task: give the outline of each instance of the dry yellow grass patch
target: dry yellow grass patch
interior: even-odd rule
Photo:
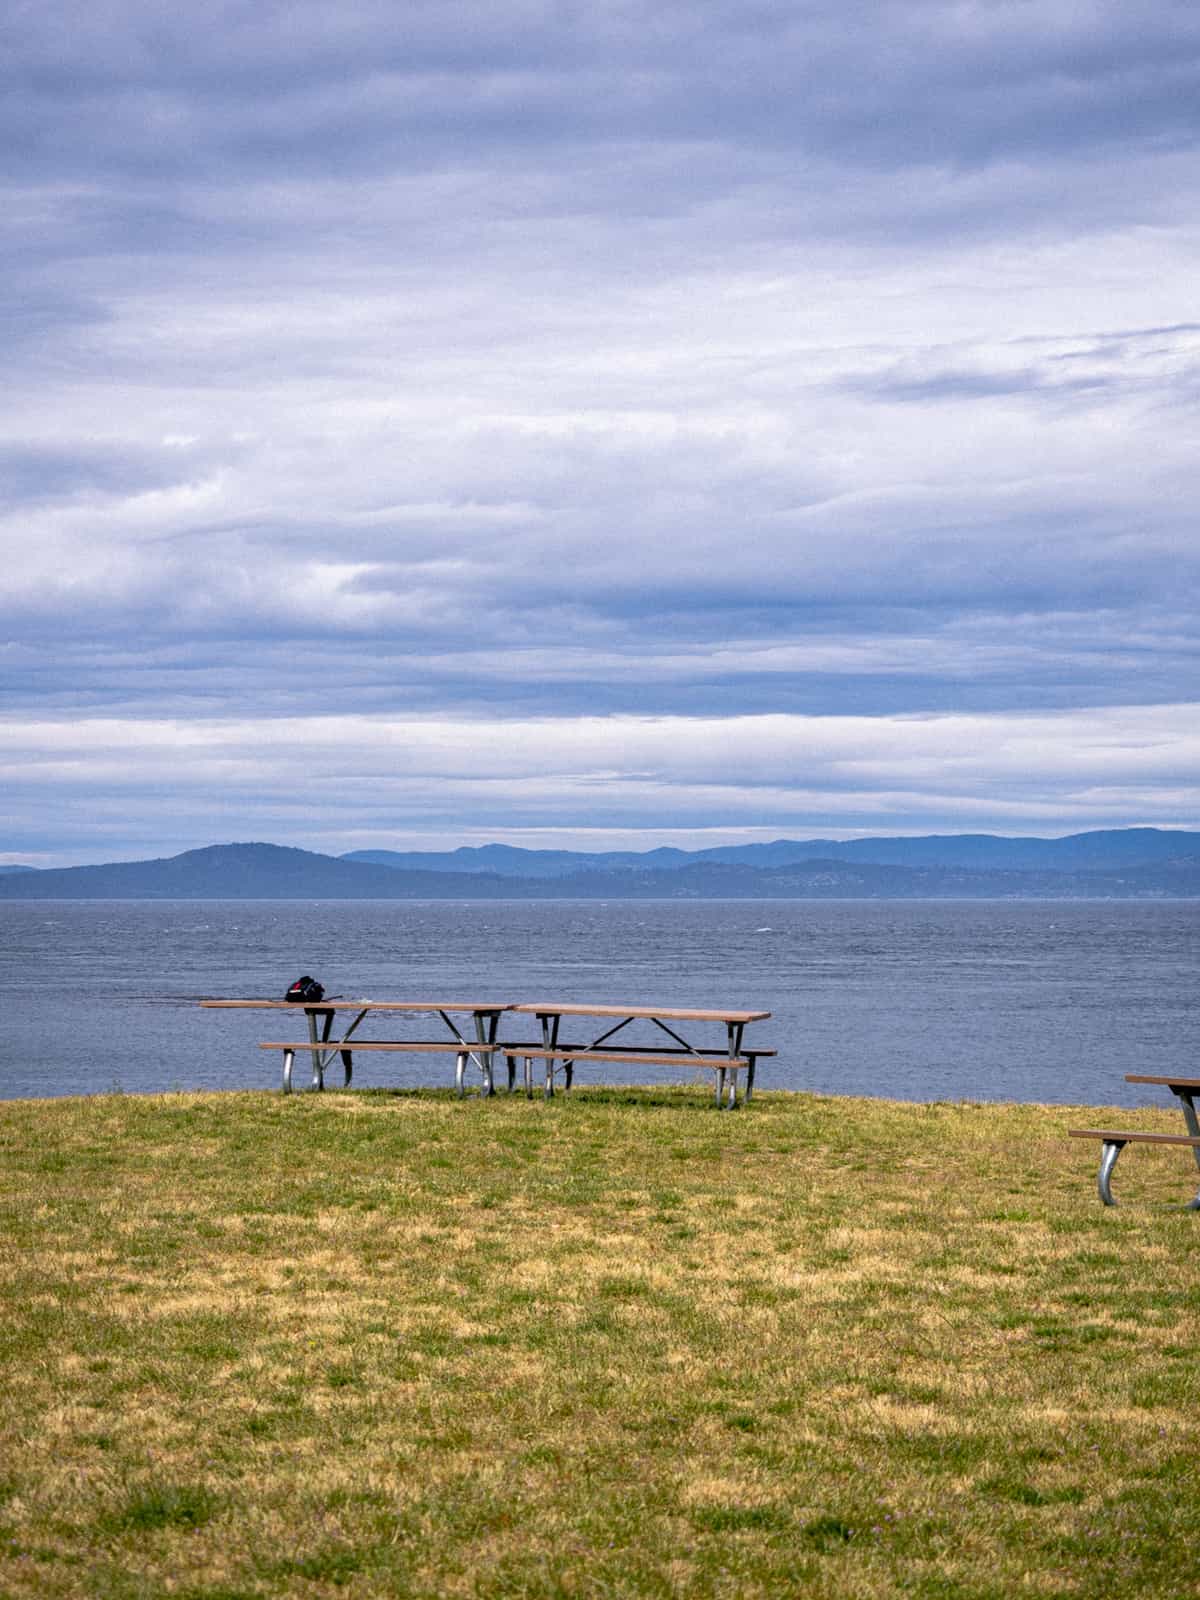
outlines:
[[[685,1093],[582,1093],[550,1105],[375,1094],[204,1096],[0,1106],[7,1170],[0,1252],[5,1411],[0,1417],[0,1594],[108,1600],[532,1596],[986,1597],[1013,1592],[1200,1596],[1182,1529],[1200,1507],[1189,1426],[1196,1413],[1196,1218],[1135,1205],[1104,1214],[1093,1199],[1094,1154],[1062,1133],[1078,1113],[1033,1107],[909,1106],[769,1094],[732,1117]],[[1188,1166],[1157,1156],[1128,1175],[1127,1193],[1190,1193]]]

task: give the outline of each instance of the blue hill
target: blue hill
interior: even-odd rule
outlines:
[[[503,877],[554,878],[595,871],[668,871],[706,862],[774,869],[816,860],[920,868],[941,867],[989,871],[1059,871],[1102,870],[1163,863],[1200,852],[1200,832],[1139,828],[1091,831],[1061,838],[1011,837],[982,834],[868,838],[849,840],[814,839],[713,847],[695,851],[666,847],[643,852],[608,852],[536,851],[500,844],[461,848],[448,852],[365,850],[348,853],[339,859],[400,870],[496,874]]]
[[[1131,830],[1059,841],[1006,841],[987,836],[883,842],[886,848],[915,846],[935,857],[932,861],[883,862],[804,853],[830,844],[820,840],[734,848],[740,859],[726,860],[724,851],[619,853],[523,852],[499,845],[465,853],[471,866],[487,861],[493,870],[463,870],[463,852],[448,853],[455,866],[444,869],[445,854],[361,852],[344,859],[266,843],[214,845],[167,858],[0,875],[0,899],[384,899],[388,900],[578,898],[834,898],[1175,897],[1200,895],[1200,835]],[[1016,860],[1029,861],[1029,846],[1052,845],[1066,852],[1056,860],[1078,863],[1010,866],[978,865],[979,858],[1013,860],[991,846],[1016,845]],[[554,870],[516,872],[531,855],[544,870],[549,856]],[[378,863],[378,858],[421,861],[421,868]],[[876,841],[852,841],[859,851],[875,847]]]

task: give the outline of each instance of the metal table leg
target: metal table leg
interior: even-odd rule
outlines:
[[[538,1013],[544,1048],[549,1052],[557,1048],[557,1044],[561,1019],[560,1013]],[[553,1082],[555,1063],[553,1055],[547,1054],[544,1098],[548,1100],[553,1097],[554,1091]]]
[[[308,1027],[312,1065],[312,1089],[319,1091],[324,1090],[324,1071],[336,1054],[340,1056],[344,1071],[344,1086],[349,1087],[352,1080],[352,1054],[347,1042],[368,1013],[361,1011],[344,1031],[340,1040],[331,1042],[335,1010],[320,1007],[304,1008]],[[290,1088],[290,1066],[285,1063],[285,1092]],[[318,1037],[316,1018],[319,1013],[322,1018],[322,1026]]]
[[[1187,1129],[1190,1136],[1200,1138],[1200,1123],[1195,1106],[1193,1091],[1174,1087],[1172,1092],[1176,1094],[1181,1103]],[[1186,1210],[1200,1210],[1200,1191],[1188,1204]],[[1195,1162],[1200,1168],[1200,1146],[1192,1146],[1192,1151]]]
[[[483,1093],[486,1098],[495,1095],[493,1067],[494,1054],[493,1050],[498,1026],[499,1014],[494,1012],[486,1013],[475,1012],[474,1016],[477,1039],[480,1046],[479,1056],[483,1077]]]
[[[740,1056],[744,1028],[744,1024],[739,1022],[727,1022],[728,1053],[731,1058]],[[737,1069],[729,1069],[729,1088],[728,1109],[736,1109],[737,1099]],[[726,1074],[721,1073],[722,1080]]]
[[[1198,1119],[1194,1101],[1194,1095],[1192,1091],[1179,1088],[1172,1090],[1180,1101],[1189,1135],[1200,1138],[1200,1119]],[[1200,1146],[1193,1146],[1192,1150],[1197,1166],[1200,1167]]]
[[[463,1036],[448,1013],[438,1008],[438,1014],[454,1038],[463,1048],[456,1058],[455,1086],[460,1099],[465,1092],[464,1078],[467,1061],[474,1058],[480,1067],[483,1078],[483,1094],[488,1097],[495,1094],[493,1068],[496,1042],[500,1013],[493,1011],[478,1011],[473,1013],[476,1038],[473,1043]]]
[[[315,1011],[305,1009],[311,1047],[312,1073],[312,1089],[319,1091],[323,1090],[324,1051],[319,1046],[329,1040],[334,1013],[330,1010],[323,1014],[322,1038],[318,1041],[317,1019]]]
[[[1105,1206],[1115,1206],[1117,1203],[1113,1197],[1110,1186],[1112,1174],[1117,1160],[1126,1143],[1124,1140],[1104,1140],[1102,1148],[1102,1154],[1098,1177],[1098,1191],[1100,1199]]]

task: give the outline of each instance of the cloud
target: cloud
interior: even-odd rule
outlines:
[[[888,4],[625,5],[220,5],[201,16],[147,0],[11,12],[0,36],[0,253],[10,378],[0,405],[0,522],[5,708],[14,732],[73,714],[81,728],[268,726],[299,717],[551,720],[657,717],[774,735],[771,717],[1104,715],[1200,699],[1195,631],[1198,351],[1194,299],[1199,21],[1184,6]],[[90,821],[39,796],[9,824],[48,852],[162,829],[163,787],[152,762],[107,814],[108,774],[87,757],[98,803]],[[627,802],[639,828],[742,826],[741,800],[672,768]],[[1131,822],[1179,812],[1186,786],[1144,769],[1131,784],[1106,744],[1118,809],[1050,787],[1028,799]],[[474,814],[427,772],[404,798],[403,827],[474,828]],[[258,803],[217,765],[194,816],[216,827],[233,792],[248,820]],[[293,775],[276,743],[256,734],[282,828],[301,826],[281,797]],[[608,780],[571,787],[577,827],[597,826],[619,790]],[[967,815],[967,793],[926,773],[915,790],[934,816]],[[973,769],[981,815],[1022,804],[991,767]],[[520,803],[462,780],[497,828],[525,827]],[[836,787],[849,817],[859,781],[875,816],[885,775],[850,772]],[[771,782],[745,802],[794,817],[791,782]],[[345,837],[332,790],[317,828]],[[572,825],[559,788],[550,827]]]
[[[906,5],[864,4],[850,17],[826,4],[799,8],[780,0],[732,8],[723,1],[657,5],[650,15],[625,3],[555,6],[525,3],[378,6],[362,3],[336,13],[311,4],[213,6],[202,21],[174,7],[138,1],[75,8],[68,29],[60,13],[21,11],[4,38],[13,122],[23,150],[50,165],[160,172],[235,162],[240,167],[434,164],[472,140],[501,153],[549,143],[692,140],[808,152],[891,166],[952,152],[961,161],[1109,141],[1191,140],[1200,27],[1189,7],[1167,1],[1130,11],[1119,3],[967,6],[941,0]],[[93,112],[93,126],[77,131],[57,114],[70,103]]]
[[[581,815],[614,838],[659,837],[668,806],[674,827],[735,836],[838,831],[996,828],[1002,831],[1109,825],[1133,808],[1148,821],[1178,826],[1200,800],[1200,708],[1193,704],[1024,715],[633,717],[482,718],[326,716],[272,718],[253,722],[96,719],[31,723],[0,738],[6,765],[14,775],[10,803],[46,808],[61,826],[120,838],[122,854],[138,853],[137,816],[121,816],[130,796],[171,795],[170,842],[179,847],[229,835],[229,819],[266,837],[336,851],[374,836],[406,841],[480,834],[521,840],[534,831],[568,834]],[[323,817],[313,799],[334,789],[338,802]]]

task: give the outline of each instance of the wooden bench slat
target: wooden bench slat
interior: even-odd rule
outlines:
[[[1097,1187],[1100,1200],[1107,1208],[1118,1204],[1112,1195],[1111,1180],[1120,1154],[1128,1144],[1191,1147],[1196,1163],[1200,1164],[1200,1138],[1191,1134],[1181,1135],[1126,1129],[1093,1129],[1068,1129],[1069,1136],[1103,1141],[1103,1148],[1097,1178]],[[1200,1194],[1184,1208],[1190,1211],[1200,1211]]]
[[[333,1039],[315,1044],[308,1040],[268,1041],[259,1043],[260,1049],[293,1051],[298,1054],[315,1049],[328,1052],[343,1050],[354,1053],[374,1051],[422,1053],[437,1052],[456,1053],[482,1053],[547,1058],[596,1063],[626,1062],[656,1064],[681,1064],[715,1068],[744,1069],[750,1064],[746,1056],[700,1056],[681,1051],[672,1053],[588,1051],[528,1046],[515,1049],[497,1044],[481,1044],[477,1042],[383,1041],[351,1038],[343,1042]]]
[[[597,1046],[596,1055],[611,1059],[618,1054],[632,1058],[640,1058],[649,1054],[666,1054],[671,1059],[690,1060],[693,1055],[716,1060],[729,1059],[727,1052],[717,1047],[696,1047],[694,1051],[671,1051],[657,1045],[628,1045],[623,1043],[610,1049],[606,1046]],[[546,1056],[549,1052],[541,1041],[498,1041],[493,1048],[498,1052],[516,1055]],[[553,1047],[553,1052],[558,1055],[578,1056],[590,1049],[589,1045],[581,1043],[577,1045],[560,1042]],[[778,1055],[775,1048],[751,1048],[743,1045],[741,1055],[752,1055],[759,1058]]]
[[[1125,1074],[1125,1081],[1132,1083],[1143,1083],[1164,1086],[1176,1086],[1187,1089],[1200,1089],[1200,1078],[1171,1075],[1163,1075]]]
[[[361,1052],[371,1051],[425,1053],[433,1052],[460,1053],[482,1053],[597,1063],[625,1062],[653,1064],[681,1064],[699,1067],[741,1069],[750,1065],[747,1056],[703,1056],[682,1052],[621,1052],[548,1049],[541,1047],[525,1047],[518,1050],[475,1042],[384,1041],[350,1039],[344,1042],[334,1039],[313,1043],[307,1040],[271,1041],[261,1042],[258,1047],[265,1050],[290,1050],[299,1054],[310,1050]]]
[[[569,1048],[523,1047],[517,1050],[500,1046],[497,1053],[517,1056],[601,1064],[619,1062],[642,1064],[689,1065],[714,1069],[725,1068],[737,1070],[750,1066],[746,1055],[736,1056],[701,1055],[683,1051],[669,1052],[654,1052],[647,1050],[635,1052],[599,1050],[595,1051],[573,1050]]]
[[[1188,1145],[1200,1148],[1200,1138],[1187,1135],[1180,1135],[1131,1130],[1072,1129],[1068,1130],[1070,1136],[1116,1141]]]
[[[300,1053],[313,1050],[359,1052],[365,1051],[448,1052],[455,1053],[489,1051],[498,1052],[498,1046],[471,1041],[395,1041],[361,1040],[354,1036],[345,1040],[331,1039],[314,1043],[310,1040],[268,1041],[259,1043],[259,1049],[290,1050]]]

